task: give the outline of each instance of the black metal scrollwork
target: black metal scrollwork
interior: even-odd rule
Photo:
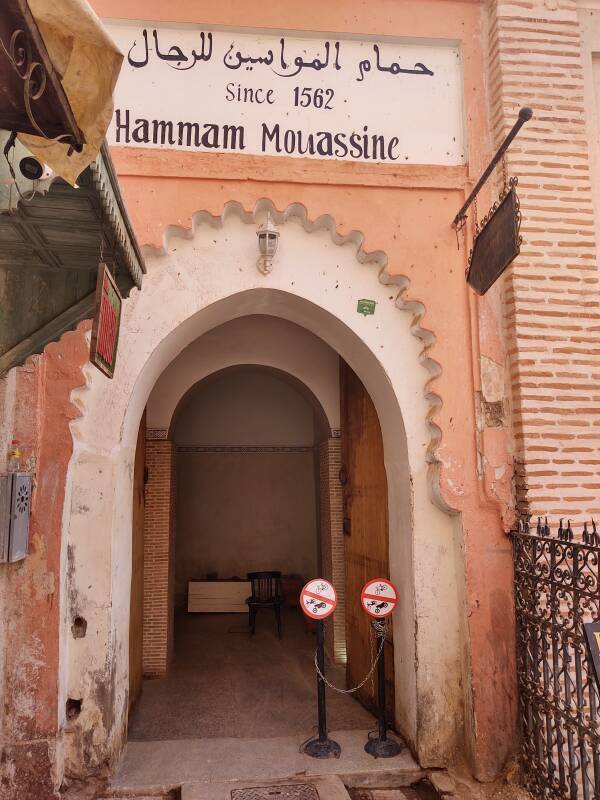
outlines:
[[[54,64],[46,43],[26,0],[11,0],[3,10],[0,27],[0,70],[4,68],[3,102],[1,110],[5,129],[13,132],[38,135],[52,143],[59,142],[68,146],[68,155],[74,150],[80,153],[85,142],[85,136],[79,127],[62,82],[62,75]]]
[[[566,529],[561,522],[556,539],[552,536],[549,524],[539,519],[536,532],[531,530],[528,521],[523,521],[512,534],[515,576],[515,597],[517,620],[517,664],[520,694],[520,712],[523,736],[522,757],[526,787],[538,800],[592,800],[600,796],[600,735],[598,716],[600,697],[585,645],[583,623],[600,617],[600,597],[599,574],[600,552],[594,523],[592,533],[585,527],[581,537],[575,537],[569,521]]]
[[[32,101],[39,100],[46,88],[47,82],[46,71],[42,63],[33,59],[30,41],[25,31],[21,29],[16,29],[11,37],[8,48],[0,41],[2,47],[15,71],[24,83],[23,90],[24,104],[29,121],[38,133],[44,138],[48,138],[36,121],[31,106]]]

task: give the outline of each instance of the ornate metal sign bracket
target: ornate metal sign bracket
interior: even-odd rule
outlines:
[[[475,213],[475,234],[467,271],[467,281],[472,288],[481,295],[485,293],[519,254],[522,240],[520,233],[521,216],[519,202],[516,191],[518,178],[507,179],[504,156],[508,148],[524,124],[533,117],[533,111],[525,106],[520,111],[516,122],[451,224],[458,231],[466,224],[466,211],[474,203]],[[500,197],[480,223],[477,218],[477,195],[501,160],[504,167],[504,182]]]
[[[513,127],[496,153],[462,207],[456,215],[452,223],[453,228],[459,227],[460,223],[466,219],[466,212],[476,199],[481,189],[488,179],[497,165],[504,155],[524,124],[533,117],[533,112],[531,108],[524,107],[520,109],[518,118]]]

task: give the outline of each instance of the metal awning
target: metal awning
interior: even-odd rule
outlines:
[[[0,120],[4,128],[33,135],[44,135],[51,139],[57,139],[80,151],[84,142],[84,135],[78,125],[61,82],[61,77],[51,60],[47,46],[26,0],[7,0],[0,15],[0,65],[2,69],[2,81],[0,85]]]
[[[83,320],[93,316],[98,263],[101,259],[110,265],[122,295],[126,298],[133,286],[141,287],[145,266],[126,211],[108,149],[105,143],[96,159],[78,178],[78,187],[74,188],[58,177],[29,184],[29,192],[23,181],[11,182],[6,161],[0,165],[0,374],[19,364]]]

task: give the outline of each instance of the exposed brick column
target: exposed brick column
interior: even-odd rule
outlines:
[[[598,389],[600,362],[598,288],[593,212],[584,113],[583,73],[576,3],[572,0],[530,0],[516,4],[491,0],[488,4],[490,31],[490,71],[491,119],[497,145],[512,125],[521,106],[531,105],[535,118],[524,127],[508,154],[509,171],[519,177],[524,243],[519,258],[505,278],[505,318],[510,357],[513,426],[517,467],[517,505],[521,512],[569,517],[577,521],[599,513],[598,452],[600,448],[600,393]]]
[[[144,522],[144,600],[143,623],[143,671],[145,676],[156,677],[164,675],[168,668],[173,648],[173,555],[175,531],[176,467],[176,449],[173,443],[165,439],[148,438],[146,442],[146,465],[148,477],[146,488]],[[149,432],[153,437],[157,431]]]
[[[321,552],[324,576],[334,584],[338,599],[337,613],[331,618],[332,623],[328,628],[328,647],[332,650],[334,661],[338,663],[346,663],[345,602],[345,558],[342,521],[343,512],[342,503],[342,489],[339,479],[339,473],[341,466],[341,438],[330,438],[319,445],[320,520],[321,540]]]

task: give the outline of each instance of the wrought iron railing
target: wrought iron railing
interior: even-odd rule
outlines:
[[[555,536],[547,522],[539,520],[536,528],[523,521],[512,534],[515,572],[515,595],[517,622],[517,662],[522,730],[522,760],[526,788],[539,800],[597,800],[600,796],[600,745],[599,712],[600,698],[586,650],[583,623],[600,618],[600,589],[599,584],[600,538],[593,523],[576,536],[569,523],[565,528],[561,522]]]

